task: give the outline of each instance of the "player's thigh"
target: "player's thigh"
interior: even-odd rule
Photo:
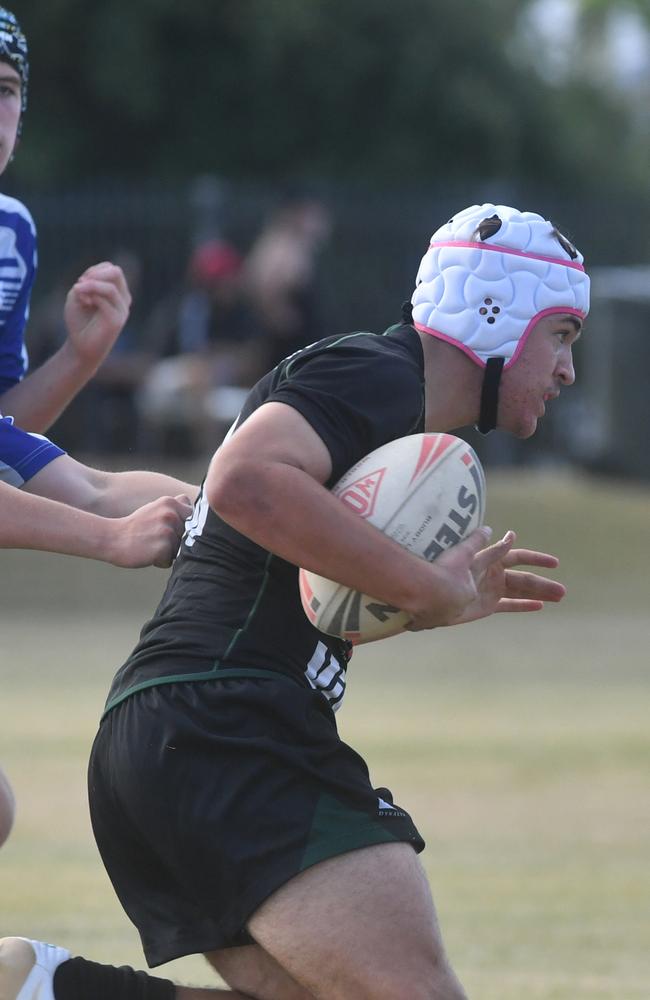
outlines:
[[[249,920],[248,929],[256,941],[293,977],[315,996],[329,1000],[384,1000],[407,997],[411,1000],[460,1000],[465,996],[447,961],[429,885],[413,848],[401,842],[368,847],[326,860],[301,873],[272,895]]]
[[[313,994],[301,986],[266,952],[258,944],[225,949],[206,954],[206,957],[230,988],[255,1000],[313,1000]]]

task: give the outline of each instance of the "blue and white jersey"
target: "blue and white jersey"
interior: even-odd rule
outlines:
[[[24,333],[29,313],[30,297],[37,265],[36,232],[33,220],[28,210],[20,201],[0,194],[0,393],[4,392],[23,378],[28,366],[28,359],[24,341]]]
[[[40,470],[65,452],[46,438],[39,434],[26,432],[13,425],[13,417],[0,417],[0,481],[16,487],[21,487]]]

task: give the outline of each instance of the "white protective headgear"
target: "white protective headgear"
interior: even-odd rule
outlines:
[[[589,279],[584,269],[582,256],[543,216],[500,205],[485,204],[464,209],[433,234],[428,251],[421,261],[412,298],[413,320],[415,328],[456,345],[479,365],[489,368],[490,359],[499,358],[499,366],[491,415],[487,421],[482,413],[482,431],[496,425],[496,395],[501,368],[514,364],[530,332],[540,318],[553,313],[569,313],[583,319],[589,310]]]

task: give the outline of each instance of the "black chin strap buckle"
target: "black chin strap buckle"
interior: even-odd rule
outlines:
[[[505,357],[489,357],[485,369],[481,393],[479,420],[476,426],[480,434],[486,434],[495,429],[497,424],[498,397],[501,376],[505,361]]]

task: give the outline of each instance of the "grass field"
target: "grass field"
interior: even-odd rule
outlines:
[[[376,785],[388,785],[416,819],[429,845],[424,855],[451,958],[473,1000],[626,1000],[650,998],[650,736],[648,731],[650,490],[528,472],[520,476],[490,475],[488,514],[496,532],[515,527],[522,543],[552,550],[563,558],[559,576],[570,588],[565,602],[538,615],[503,616],[462,628],[394,639],[357,651],[351,664],[349,694],[339,718],[343,735],[366,755]],[[49,939],[99,960],[144,966],[137,935],[120,911],[95,850],[86,811],[85,762],[110,677],[130,648],[161,587],[165,575],[155,570],[129,573],[104,566],[36,553],[1,553],[2,659],[0,666],[0,760],[12,778],[19,800],[19,816],[12,838],[0,854],[0,932]],[[205,985],[212,981],[200,958],[174,963],[162,973]]]

